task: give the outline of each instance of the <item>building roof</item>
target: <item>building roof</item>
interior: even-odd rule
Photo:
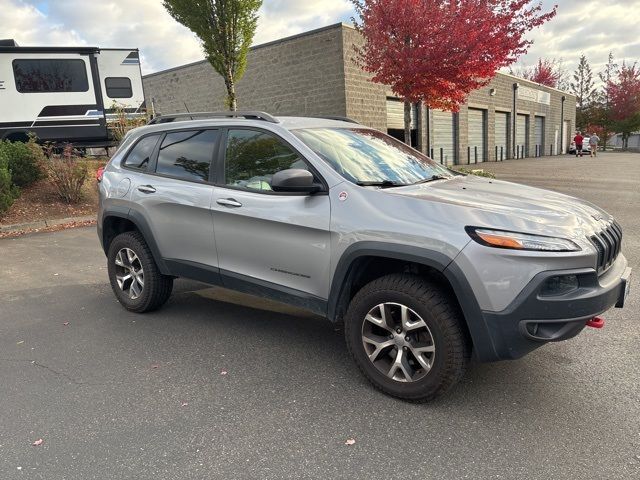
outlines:
[[[292,40],[309,36],[325,31],[341,27],[354,28],[346,24],[340,22],[337,23],[289,36],[283,38],[260,44],[252,46],[249,50],[252,51],[267,47],[276,45],[281,43],[285,43]],[[145,78],[178,70],[188,67],[201,64],[206,64],[209,62],[205,59],[166,69],[142,76]]]

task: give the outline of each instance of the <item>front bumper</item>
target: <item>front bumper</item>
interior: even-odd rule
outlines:
[[[625,297],[628,292],[631,269],[627,267],[626,259],[620,254],[614,265],[604,274],[599,277],[594,269],[581,269],[543,272],[535,276],[525,288],[507,308],[499,312],[482,311],[482,315],[495,353],[495,360],[519,358],[548,342],[566,340],[579,334],[586,325],[587,321],[614,307],[623,308]],[[567,294],[555,296],[543,296],[540,291],[548,278],[559,275],[576,275],[579,283],[578,288]]]

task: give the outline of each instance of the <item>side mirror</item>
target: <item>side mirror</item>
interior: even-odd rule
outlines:
[[[318,184],[314,183],[314,178],[312,173],[303,169],[288,169],[277,172],[273,175],[270,184],[273,191],[278,192],[314,193],[320,190],[321,186]]]

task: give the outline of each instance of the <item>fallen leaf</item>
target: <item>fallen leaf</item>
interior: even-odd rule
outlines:
[[[65,322],[64,321],[63,326],[68,326],[69,324],[69,322]]]
[[[59,273],[54,273],[54,276],[59,276]]]
[[[159,366],[158,364],[152,364],[151,367],[152,369],[156,369],[160,367]]]
[[[188,406],[188,402],[182,402],[181,405],[183,407]]]
[[[19,470],[22,470],[22,467],[20,466],[18,466],[17,469],[17,470],[21,471]]]
[[[348,439],[345,441],[345,445],[354,445],[356,443],[355,439]]]
[[[35,441],[34,441],[32,445],[35,446],[39,446],[43,444],[44,440],[41,438],[39,439]]]
[[[222,370],[220,373],[220,375],[227,375],[228,372],[226,370]]]
[[[24,340],[17,342],[17,345],[23,344],[24,342]]]

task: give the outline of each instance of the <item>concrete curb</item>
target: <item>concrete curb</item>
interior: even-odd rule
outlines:
[[[16,224],[4,225],[0,225],[0,233],[13,232],[22,230],[39,229],[59,225],[75,222],[81,222],[92,221],[96,219],[96,215],[92,215],[88,216],[72,217],[58,219],[42,220],[31,222]]]

